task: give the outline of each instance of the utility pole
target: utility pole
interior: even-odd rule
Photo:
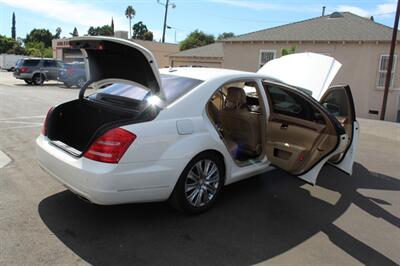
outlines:
[[[396,12],[394,25],[392,38],[388,64],[387,68],[387,72],[386,76],[384,93],[383,97],[382,110],[381,108],[380,120],[384,120],[385,118],[386,108],[389,89],[391,81],[393,65],[393,61],[394,55],[397,39],[398,26],[399,22],[400,8],[400,1],[398,0],[397,5],[397,10]]]
[[[176,6],[175,3],[171,3],[171,4],[169,2],[169,0],[166,0],[166,3],[163,3],[159,1],[161,0],[157,0],[157,1],[159,4],[164,6],[165,8],[164,23],[163,28],[162,43],[166,42],[165,41],[165,36],[167,25],[168,8],[170,4],[172,6],[173,10]]]

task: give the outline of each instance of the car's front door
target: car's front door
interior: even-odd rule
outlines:
[[[319,172],[325,162],[333,156],[342,152],[347,148],[348,139],[344,129],[333,116],[328,113],[318,102],[312,100],[311,98],[296,90],[278,83],[270,82],[264,82],[264,86],[268,99],[270,107],[270,114],[267,122],[266,133],[266,146],[267,158],[272,164],[314,185]]]
[[[320,102],[322,106],[336,118],[345,129],[346,133],[348,136],[349,140],[347,145],[345,151],[329,159],[329,163],[338,168],[351,175],[357,147],[359,134],[359,125],[356,120],[356,116],[353,98],[351,92],[349,85],[341,85],[339,86],[334,86],[329,88],[321,98]]]

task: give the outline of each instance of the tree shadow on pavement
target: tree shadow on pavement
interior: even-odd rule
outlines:
[[[381,218],[400,228],[400,219],[391,214],[375,203],[379,199],[367,198],[356,191],[360,189],[372,189],[400,191],[400,181],[394,178],[370,172],[359,164],[355,164],[353,176],[350,177],[330,166],[325,166],[319,177],[318,186],[339,193],[339,199],[333,204],[312,196],[309,191],[301,187],[305,183],[279,170],[273,171],[226,187],[214,208],[207,212],[196,216],[189,216],[176,212],[165,203],[139,204],[115,206],[96,206],[85,203],[70,192],[66,191],[50,196],[39,203],[39,214],[46,225],[63,243],[84,260],[93,265],[126,265],[141,264],[164,265],[247,265],[261,262],[283,253],[302,243],[317,233],[324,232],[335,245],[362,263],[370,265],[397,265],[392,260],[348,234],[332,223],[346,211],[351,203],[356,205],[371,215]]]

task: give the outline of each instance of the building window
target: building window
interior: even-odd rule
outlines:
[[[383,88],[385,85],[386,78],[388,66],[389,64],[389,55],[381,55],[380,57],[378,73],[377,87],[379,88]],[[390,87],[394,86],[393,85],[395,70],[397,62],[397,55],[394,55],[393,62],[392,74],[391,75]]]
[[[260,68],[266,64],[268,62],[274,59],[275,59],[276,55],[276,50],[260,50],[259,67]]]

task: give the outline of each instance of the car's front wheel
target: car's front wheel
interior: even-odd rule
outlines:
[[[189,213],[200,213],[210,208],[215,202],[223,186],[224,178],[224,171],[223,162],[217,154],[210,152],[205,152],[193,158],[185,168],[180,177],[169,200],[172,206],[181,211]]]

